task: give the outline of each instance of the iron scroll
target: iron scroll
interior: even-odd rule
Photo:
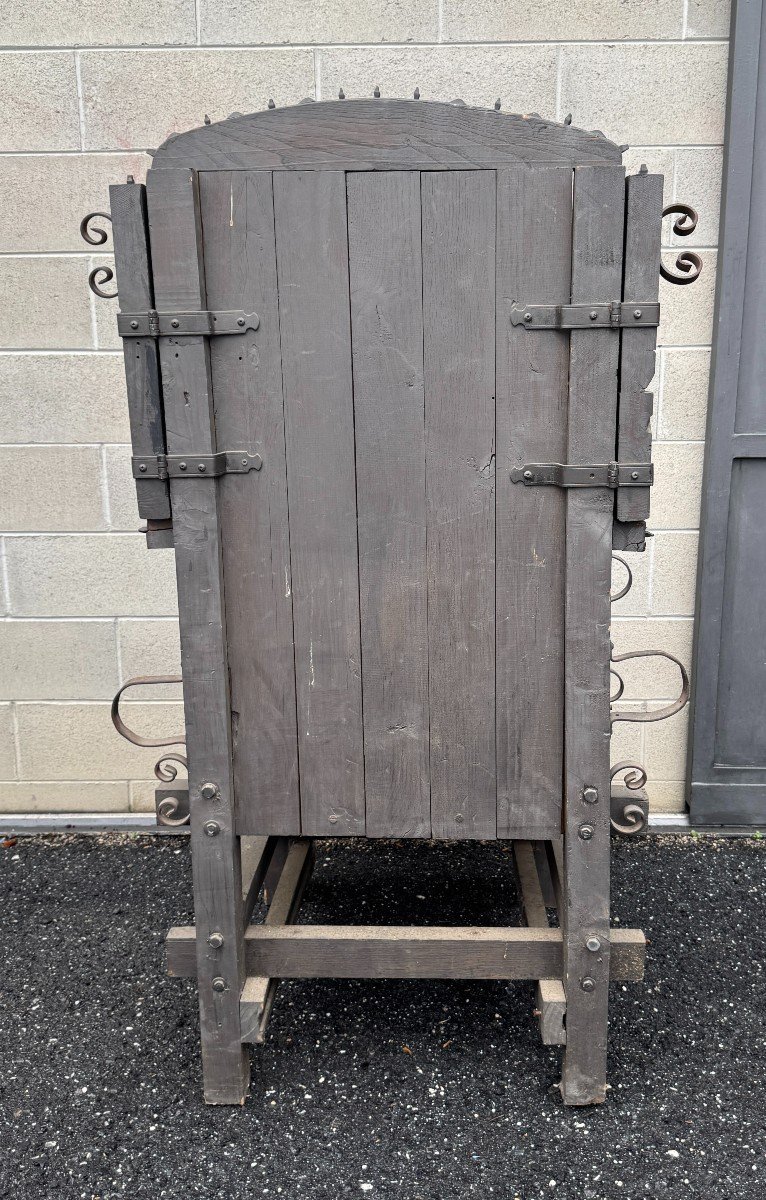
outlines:
[[[702,269],[702,261],[699,255],[692,251],[688,250],[680,253],[676,259],[675,268],[681,274],[675,274],[661,263],[660,272],[663,279],[670,283],[678,285],[687,285],[696,281]],[[698,213],[690,206],[679,202],[665,207],[662,213],[663,218],[668,216],[675,215],[677,219],[673,222],[673,233],[679,236],[689,236],[696,229],[698,221]]]
[[[96,219],[112,221],[110,213],[95,211],[87,214],[81,221],[79,228],[81,237],[90,246],[100,246],[106,244],[109,235],[105,229],[95,226],[91,226],[91,222]],[[94,268],[90,271],[88,278],[89,287],[94,294],[103,299],[113,299],[118,297],[118,291],[108,292],[103,290],[103,285],[110,283],[114,278],[114,273],[110,266],[101,265]]]
[[[136,746],[154,748],[185,745],[186,739],[185,733],[166,739],[146,739],[129,728],[122,719],[119,709],[121,697],[126,690],[132,687],[182,683],[182,677],[177,675],[157,676],[133,677],[124,683],[115,694],[111,706],[111,717],[114,727],[121,736]],[[179,794],[166,794],[157,804],[157,823],[171,827],[189,823],[188,809],[180,802]],[[187,757],[178,751],[161,755],[154,767],[155,776],[163,783],[171,783],[176,779],[179,766],[188,769]]]

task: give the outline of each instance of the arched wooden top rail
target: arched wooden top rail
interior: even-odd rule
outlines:
[[[303,103],[232,118],[171,137],[157,150],[153,168],[185,167],[200,170],[415,170],[500,168],[517,164],[567,166],[621,161],[621,149],[598,131],[589,132],[545,120],[536,115],[518,115],[453,103],[418,100],[363,99]]]

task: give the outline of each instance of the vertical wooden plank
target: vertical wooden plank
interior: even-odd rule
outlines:
[[[427,600],[420,177],[416,172],[372,172],[347,176],[358,523],[366,812],[367,836],[430,836]]]
[[[497,200],[497,435],[498,457],[496,521],[497,567],[497,720],[498,837],[536,840],[550,838],[560,832],[562,797],[564,673],[565,492],[552,487],[529,488],[510,482],[510,470],[528,462],[566,462],[569,344],[567,333],[552,331],[538,333],[510,324],[510,308],[514,302],[569,302],[571,270],[572,170],[560,168],[498,171]]]
[[[609,599],[613,497],[609,489],[571,489],[567,492],[565,746],[565,870],[563,911],[567,1010],[567,1045],[563,1067],[562,1092],[566,1104],[600,1103],[605,1097],[609,963],[610,782],[609,773]],[[621,284],[624,207],[624,176],[620,166],[580,167],[575,169],[572,270],[572,302],[618,297]],[[571,332],[568,440],[568,463],[577,464],[607,462],[613,454],[616,432],[616,396],[619,336],[606,329]],[[585,946],[588,938],[597,938],[601,948],[594,953]]]
[[[237,833],[297,835],[300,831],[291,584],[283,405],[271,173],[208,172],[200,174],[200,199],[204,232],[207,303],[211,309],[241,309],[259,314],[259,327],[244,334],[210,339],[210,357],[219,447],[262,454],[263,466],[259,472],[225,475],[219,483],[233,731],[233,752]]]
[[[456,838],[493,838],[496,832],[495,682],[495,173],[488,171],[424,173],[422,177],[422,225],[427,524],[431,806],[433,836]]]
[[[235,832],[230,707],[222,569],[220,494],[216,479],[173,479],[171,483],[187,739],[197,960],[205,1099],[210,1103],[243,1103],[249,1084],[249,1063],[240,1041],[239,998],[244,977],[243,930],[240,858]],[[147,186],[156,303],[165,310],[206,308],[197,176],[190,170],[150,171]],[[216,449],[207,339],[162,337],[160,347],[168,452],[214,453]],[[207,940],[213,931],[223,935],[223,946],[212,950]],[[211,799],[201,795],[204,784],[215,785]]]
[[[154,307],[146,208],[146,189],[142,184],[110,185],[110,204],[112,220],[116,278],[119,289],[119,304],[122,312],[144,312]],[[160,454],[165,451],[165,437],[163,424],[158,350],[156,339],[148,338],[126,338],[123,347],[133,454],[139,456]],[[136,483],[139,515],[145,519],[162,520],[170,517],[169,482],[157,479],[138,479]]]
[[[341,171],[275,172],[274,195],[287,454],[302,831],[311,836],[362,834],[365,828],[356,508],[345,176]]]
[[[659,294],[659,281],[663,177],[643,172],[626,179],[625,265],[623,299],[635,307],[645,302],[656,302]],[[628,326],[621,333],[620,386],[618,425],[618,457],[621,461],[640,463],[651,461],[651,437],[650,424],[654,396],[645,390],[651,382],[655,368],[656,328],[632,329]],[[646,520],[650,511],[650,488],[626,488],[617,492],[616,516],[623,522]]]

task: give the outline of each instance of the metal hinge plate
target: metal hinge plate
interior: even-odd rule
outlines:
[[[552,304],[535,304],[513,303],[510,318],[512,325],[521,325],[527,329],[578,330],[592,328],[637,328],[659,326],[660,306],[655,302],[615,302],[602,303]]]
[[[262,458],[260,454],[251,454],[245,451],[223,451],[210,455],[173,455],[133,456],[132,461],[133,476],[137,479],[156,478],[160,479],[179,478],[200,478],[215,477],[229,473],[246,473],[252,470],[259,471],[262,466]]]
[[[653,464],[631,464],[612,462],[607,464],[587,465],[573,465],[556,463],[538,464],[529,464],[513,469],[510,474],[511,483],[522,483],[527,486],[554,486],[562,488],[598,488],[647,487],[653,484]]]
[[[197,336],[240,335],[259,327],[259,316],[255,313],[246,313],[242,310],[220,311],[203,310],[180,312],[160,312],[155,309],[140,313],[118,312],[118,334],[122,337]]]

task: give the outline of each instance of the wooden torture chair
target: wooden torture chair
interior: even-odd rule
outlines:
[[[643,550],[651,480],[649,420],[658,306],[663,178],[644,171],[625,180],[620,149],[597,132],[455,104],[373,99],[312,103],[232,118],[171,138],[157,151],[145,187],[130,183],[111,188],[111,213],[139,505],[149,546],[174,546],[177,571],[187,748],[159,760],[158,818],[168,825],[190,819],[196,925],[172,930],[166,943],[170,972],[198,980],[205,1096],[210,1103],[242,1103],[249,1086],[248,1043],[262,1041],[277,980],[303,977],[534,979],[543,1041],[565,1045],[561,1088],[566,1104],[604,1100],[609,980],[641,979],[645,943],[641,931],[609,928],[610,825],[639,828],[645,820],[644,774],[620,763],[629,790],[611,783],[609,753],[611,721],[664,716],[686,700],[657,713],[610,712],[610,570],[613,549]],[[512,928],[322,927],[296,923],[316,838],[508,839],[513,842],[526,925]],[[250,922],[259,893],[269,906],[263,923]],[[174,775],[188,755],[188,789]],[[84,219],[91,245],[107,239]],[[686,254],[684,282],[698,271]]]

